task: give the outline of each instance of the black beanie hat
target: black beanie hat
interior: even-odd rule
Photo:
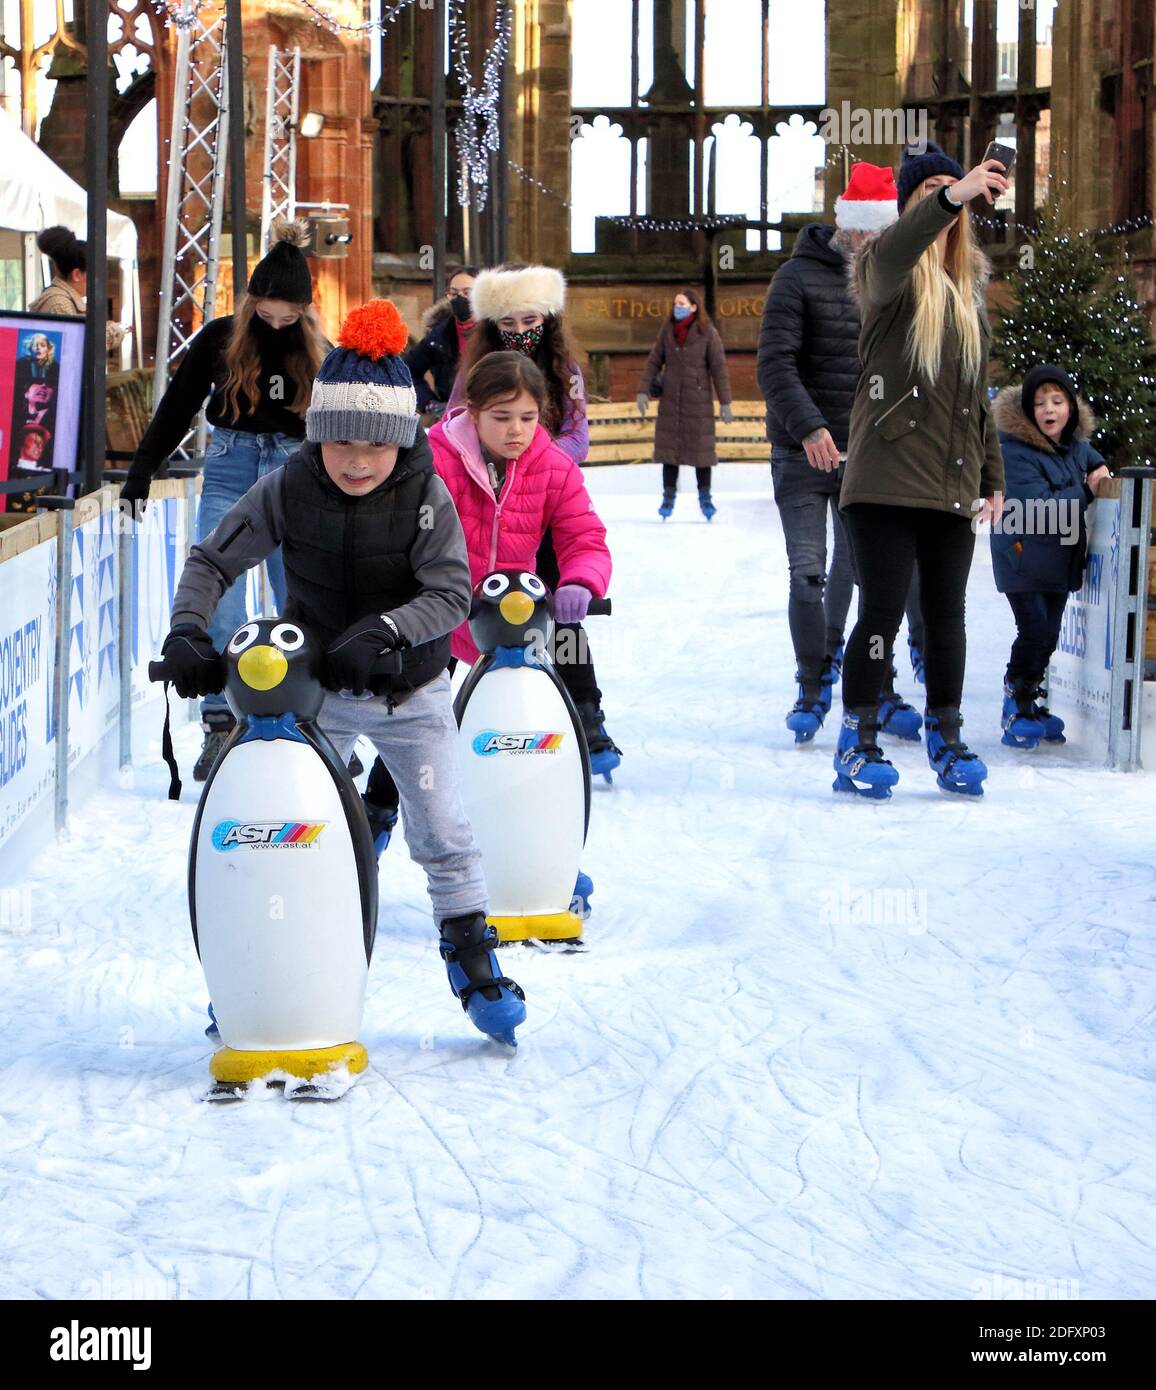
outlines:
[[[928,141],[923,152],[919,152],[910,147],[905,148],[896,185],[899,211],[902,212],[913,191],[927,178],[940,174],[950,174],[955,180],[964,177],[964,170],[958,162],[945,153],[937,143]]]
[[[295,304],[311,304],[313,297],[313,286],[308,263],[300,248],[310,241],[309,223],[303,219],[293,221],[283,218],[273,220],[270,234],[271,246],[268,252],[252,271],[248,286],[248,293],[255,298],[283,300]]]
[[[1070,408],[1069,418],[1061,434],[1061,441],[1065,446],[1070,442],[1079,424],[1079,404],[1075,385],[1064,370],[1052,364],[1040,364],[1030,370],[1025,377],[1021,392],[1021,407],[1026,418],[1031,424],[1036,425],[1034,401],[1036,391],[1042,384],[1053,383],[1059,386],[1069,398]]]

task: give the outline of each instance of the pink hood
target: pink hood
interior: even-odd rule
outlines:
[[[465,536],[473,584],[496,568],[516,567],[535,572],[537,551],[547,528],[551,531],[560,573],[559,584],[582,584],[598,598],[606,594],[612,567],[605,530],[586,491],[581,469],[559,448],[539,424],[527,451],[508,464],[499,502],[495,499],[476,430],[467,409],[452,410],[429,433],[435,468],[452,495]],[[465,623],[452,636],[453,655],[472,664],[478,655]]]

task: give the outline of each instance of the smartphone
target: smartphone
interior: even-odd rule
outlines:
[[[1016,150],[1010,146],[993,141],[989,145],[983,157],[983,162],[993,159],[1004,165],[1004,176],[1010,179],[1016,156]]]

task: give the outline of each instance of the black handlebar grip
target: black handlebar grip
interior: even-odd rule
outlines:
[[[607,616],[611,614],[611,600],[608,598],[592,598],[587,611],[589,616]]]
[[[165,660],[159,661],[150,661],[148,665],[148,678],[150,682],[162,682],[171,678]]]

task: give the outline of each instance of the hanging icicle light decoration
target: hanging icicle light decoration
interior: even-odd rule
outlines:
[[[499,150],[500,134],[498,114],[501,83],[510,39],[511,13],[508,0],[499,0],[496,16],[494,42],[486,54],[480,88],[475,88],[469,62],[469,44],[466,24],[464,0],[450,0],[450,25],[454,67],[462,92],[463,115],[455,127],[455,137],[461,159],[458,188],[458,202],[463,208],[471,203],[471,186],[476,190],[475,206],[479,212],[485,209],[488,193],[490,155]]]
[[[328,29],[333,34],[348,33],[364,36],[382,31],[390,24],[396,21],[400,14],[413,5],[416,0],[399,0],[385,8],[377,19],[370,19],[357,24],[348,24],[339,20],[311,0],[298,0],[302,5],[312,13],[314,25]]]

